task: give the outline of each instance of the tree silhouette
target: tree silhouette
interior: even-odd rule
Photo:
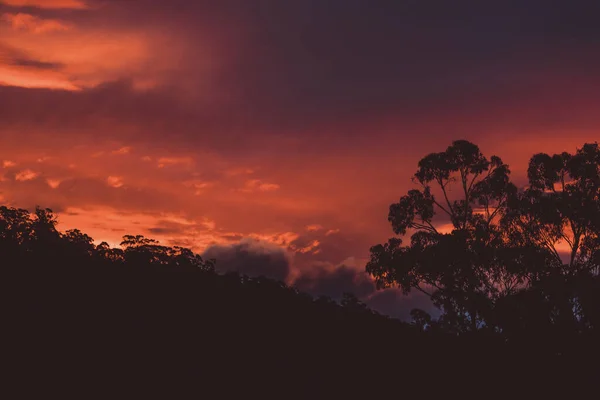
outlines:
[[[411,234],[410,245],[404,246],[401,238],[393,238],[387,244],[371,247],[371,259],[365,269],[375,277],[379,288],[398,284],[406,294],[415,289],[427,294],[436,305],[445,311],[440,321],[449,329],[458,332],[477,329],[484,325],[488,325],[495,302],[512,291],[523,279],[516,266],[503,264],[502,260],[503,254],[509,251],[503,240],[504,233],[499,224],[501,216],[506,213],[508,202],[517,189],[509,180],[510,170],[497,155],[487,159],[473,143],[462,140],[453,142],[444,152],[430,154],[420,161],[414,179],[421,188],[411,190],[396,203],[391,205],[388,219],[397,235]],[[445,230],[441,229],[442,225],[450,226]]]
[[[544,262],[538,264],[536,273],[528,283],[525,293],[521,294],[518,304],[514,300],[506,315],[520,316],[520,331],[536,331],[551,335],[573,335],[598,328],[598,305],[600,301],[598,286],[600,259],[600,151],[597,143],[585,144],[574,154],[564,153],[551,155],[541,153],[533,156],[530,161],[528,171],[529,186],[515,195],[511,200],[509,210],[504,217],[503,224],[511,240],[525,248],[537,248],[539,253],[545,253]]]
[[[388,219],[396,235],[410,235],[410,243],[406,246],[398,236],[371,248],[371,258],[365,269],[375,277],[379,287],[398,285],[406,294],[415,289],[425,293],[444,312],[436,322],[419,309],[412,314],[416,325],[422,328],[440,327],[449,332],[458,333],[483,329],[510,337],[575,335],[594,329],[598,323],[598,272],[600,257],[600,152],[597,144],[586,144],[573,155],[565,153],[555,155],[537,154],[532,157],[528,169],[529,187],[519,190],[510,181],[510,170],[498,156],[484,157],[477,146],[464,140],[454,141],[444,152],[430,154],[420,161],[413,179],[421,188],[411,190],[396,203],[391,205]],[[568,244],[568,254],[560,252],[561,243]]]

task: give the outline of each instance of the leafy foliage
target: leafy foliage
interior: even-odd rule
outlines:
[[[483,330],[497,333],[512,339],[543,334],[547,337],[575,336],[598,330],[600,247],[600,152],[598,144],[586,144],[574,154],[536,154],[531,159],[528,170],[529,186],[519,190],[510,180],[510,169],[498,156],[486,158],[475,144],[459,139],[443,152],[427,155],[419,163],[413,179],[421,188],[411,190],[396,203],[391,205],[388,219],[397,235],[410,235],[410,242],[407,246],[397,237],[371,248],[371,258],[365,269],[377,280],[378,287],[399,286],[405,294],[417,290],[427,294],[443,313],[436,322],[419,309],[413,315],[416,325],[426,329],[439,329],[457,334]]]

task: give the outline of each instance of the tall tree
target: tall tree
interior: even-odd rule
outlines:
[[[506,245],[500,221],[516,188],[509,180],[509,167],[497,156],[486,158],[475,144],[462,140],[457,140],[443,152],[429,154],[420,161],[413,179],[419,186],[390,206],[388,219],[396,235],[410,235],[410,244],[404,246],[401,238],[392,238],[385,244],[372,247],[370,260],[366,267],[367,271],[374,276],[379,287],[398,285],[406,293],[416,290],[426,294],[444,312],[439,321],[454,331],[476,330],[482,326],[489,326],[492,318],[492,310],[497,299],[512,293],[525,278],[517,263],[503,262],[510,250]]]
[[[544,331],[548,331],[548,326],[558,329],[577,331],[588,329],[598,325],[597,311],[600,300],[597,291],[600,268],[600,150],[597,143],[584,145],[573,154],[565,153],[550,155],[543,153],[536,154],[530,160],[528,170],[529,186],[513,197],[503,221],[504,227],[514,240],[547,250],[550,257],[531,285],[530,291],[537,294],[529,299],[538,305],[528,304],[529,308],[542,308],[546,310]]]
[[[429,154],[420,161],[414,180],[421,187],[411,190],[396,203],[391,205],[388,218],[396,235],[410,235],[410,244],[404,246],[401,238],[396,237],[383,244],[371,248],[371,259],[365,269],[375,277],[379,287],[399,285],[405,294],[416,289],[428,295],[443,313],[437,325],[456,332],[489,328],[511,335],[521,335],[525,332],[576,334],[598,326],[600,250],[600,150],[597,144],[586,144],[574,154],[535,154],[530,161],[528,171],[529,185],[519,191],[509,180],[510,169],[497,157],[485,158],[476,145],[466,141],[455,141],[445,152]],[[415,311],[420,326],[431,326],[434,322],[420,311]]]

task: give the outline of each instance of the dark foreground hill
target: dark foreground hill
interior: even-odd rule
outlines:
[[[216,274],[210,264],[184,249],[166,248],[140,237],[125,237],[123,250],[93,245],[90,238],[77,231],[56,233],[51,215],[40,209],[36,218],[10,218],[9,210],[4,208],[0,237],[2,312],[4,388],[13,391],[8,398],[149,398],[361,398],[418,396],[422,398],[484,398],[508,395],[513,398],[564,394],[566,398],[587,387],[587,381],[596,377],[597,361],[590,342],[582,343],[580,351],[558,356],[549,349],[504,343],[503,338],[484,333],[458,337],[419,331],[414,326],[373,313],[349,295],[340,305],[327,299],[314,299],[273,280]]]
[[[256,394],[281,397],[334,398],[364,394],[363,398],[392,393],[470,393],[474,390],[498,391],[523,385],[544,391],[568,378],[577,386],[582,380],[572,372],[586,369],[550,358],[545,361],[517,353],[511,355],[490,339],[473,338],[469,341],[439,337],[428,337],[399,322],[371,314],[364,310],[316,301],[285,288],[273,281],[224,276],[183,267],[77,266],[52,265],[32,266],[14,265],[2,278],[8,309],[4,326],[11,333],[5,341],[6,348],[13,356],[10,366],[12,379],[19,379],[22,392],[72,394],[83,399],[102,392],[117,397],[139,397],[165,390],[170,395],[180,391],[195,395],[214,393],[227,397]]]

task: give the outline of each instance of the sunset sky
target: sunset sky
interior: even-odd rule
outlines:
[[[0,203],[30,209],[38,205],[51,208],[59,214],[60,229],[78,228],[97,239],[117,246],[124,234],[143,234],[170,245],[183,245],[221,260],[222,268],[265,273],[311,292],[338,296],[344,290],[354,291],[377,310],[402,317],[423,299],[400,296],[394,289],[376,293],[371,282],[362,272],[371,247],[393,235],[387,221],[388,206],[413,186],[410,179],[421,156],[445,149],[453,139],[468,139],[478,144],[486,155],[499,154],[511,167],[516,184],[524,185],[527,160],[533,153],[570,151],[600,138],[600,1],[509,0],[505,1],[425,0],[0,0]]]

